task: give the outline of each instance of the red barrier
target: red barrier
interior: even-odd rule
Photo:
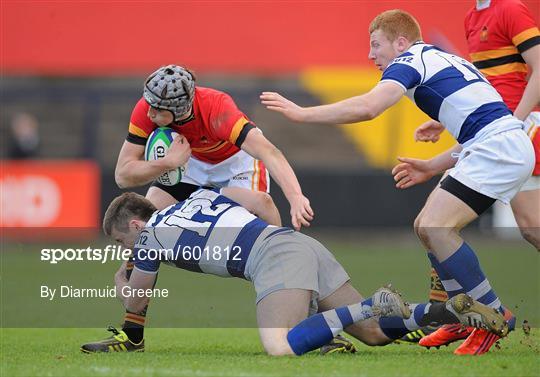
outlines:
[[[8,235],[21,228],[36,229],[40,228],[57,229],[60,236],[67,228],[78,229],[92,229],[94,233],[99,223],[100,177],[98,165],[90,161],[26,161],[22,162],[14,161],[0,161],[0,194],[1,198],[0,221],[0,226],[3,233]]]
[[[1,4],[2,72],[9,74],[98,75],[118,75],[143,74],[161,65],[174,62],[186,65],[198,70],[214,71],[273,73],[296,72],[310,66],[355,66],[368,64],[368,26],[373,17],[386,9],[399,8],[409,11],[419,19],[426,40],[446,41],[462,53],[466,52],[463,25],[465,12],[476,2],[470,1],[234,1],[160,1],[124,2],[102,1],[46,1],[3,0]],[[526,1],[533,14],[538,14],[540,9],[538,0]]]

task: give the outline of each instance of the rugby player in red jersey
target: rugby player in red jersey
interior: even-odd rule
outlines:
[[[238,108],[230,96],[220,91],[195,85],[195,77],[188,69],[175,65],[160,67],[145,80],[143,95],[132,111],[128,135],[119,154],[115,174],[116,183],[122,188],[141,186],[153,182],[146,196],[159,210],[184,199],[201,186],[214,187],[244,188],[252,190],[253,194],[248,196],[251,202],[260,201],[258,207],[263,208],[270,204],[277,211],[269,195],[269,172],[282,189],[291,207],[292,224],[297,231],[302,226],[308,226],[314,216],[309,201],[302,193],[299,183],[291,167],[283,155]],[[180,134],[173,142],[165,157],[154,161],[145,161],[144,152],[147,139],[155,128],[168,126]],[[138,313],[126,312],[123,329],[134,342],[142,341],[146,315],[146,308]],[[180,166],[187,166],[179,183],[172,186],[164,185],[154,180],[164,173]],[[133,269],[132,262],[127,264],[128,279]]]
[[[308,226],[314,215],[308,200],[303,194],[295,174],[283,155],[238,108],[229,95],[213,89],[195,86],[195,78],[189,70],[175,65],[168,65],[159,69],[150,75],[145,82],[143,96],[136,105],[131,116],[128,136],[119,154],[115,175],[116,182],[122,188],[141,186],[150,183],[167,171],[187,164],[181,183],[169,187],[154,181],[146,196],[158,208],[163,208],[178,201],[184,200],[193,190],[193,186],[228,187],[242,187],[257,191],[269,192],[269,182],[267,169],[281,188],[291,207],[292,225],[298,230],[302,226]],[[155,161],[144,161],[144,151],[147,138],[154,129],[163,126],[169,127],[182,135],[174,141],[166,157]]]
[[[465,32],[471,61],[483,74],[499,93],[517,118],[524,121],[527,132],[533,142],[536,158],[536,163],[533,174],[511,201],[511,207],[517,223],[524,238],[540,252],[540,132],[538,132],[540,121],[540,33],[531,13],[520,0],[478,0],[465,16]],[[444,326],[435,332],[424,337],[419,342],[421,346],[432,347],[446,345],[458,340],[468,339],[456,350],[456,354],[481,354],[487,352],[499,338],[484,331],[458,326]],[[420,141],[438,141],[440,133],[445,129],[438,122],[428,121],[415,131],[415,138]],[[433,269],[430,299],[437,301],[448,298],[444,289],[445,278],[441,279]],[[415,165],[415,160],[406,162]],[[442,280],[442,284],[433,284]]]

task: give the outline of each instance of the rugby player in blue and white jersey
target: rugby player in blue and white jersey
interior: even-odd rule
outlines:
[[[333,124],[352,123],[371,120],[396,103],[406,94],[419,108],[433,119],[432,127],[444,126],[458,142],[454,148],[428,161],[414,164],[411,159],[404,159],[393,171],[398,188],[406,188],[426,180],[438,172],[453,168],[437,188],[432,192],[414,224],[416,233],[425,247],[432,265],[441,278],[450,297],[461,292],[466,292],[479,301],[505,313],[512,328],[516,319],[504,308],[481,269],[474,251],[460,236],[459,231],[489,208],[497,199],[507,204],[531,175],[535,161],[533,146],[523,129],[523,122],[514,117],[497,92],[474,66],[465,60],[423,42],[419,25],[411,15],[401,10],[389,10],[378,15],[370,25],[370,58],[383,73],[381,81],[368,93],[328,105],[303,108],[274,92],[264,92],[261,96],[262,103],[269,109],[279,112],[294,121]]]
[[[429,323],[462,323],[489,329],[504,337],[508,328],[502,315],[492,308],[477,302],[465,294],[458,295],[445,303],[407,305],[396,292],[389,288],[381,288],[370,298],[364,299],[350,283],[347,273],[326,248],[314,239],[288,228],[272,226],[217,190],[200,189],[184,201],[159,211],[150,201],[135,193],[125,193],[113,200],[106,212],[103,226],[105,232],[125,247],[134,248],[134,268],[128,281],[125,272],[125,264],[116,272],[115,281],[118,294],[128,312],[136,312],[148,305],[149,295],[122,295],[126,290],[144,292],[154,286],[161,262],[178,268],[225,277],[238,277],[252,282],[256,291],[257,318],[261,340],[266,352],[271,355],[300,355],[325,345],[343,330],[369,345],[385,345],[401,334],[402,329],[413,330]],[[140,351],[144,349],[144,342],[132,343],[123,331],[115,331],[114,336],[101,342],[87,344],[82,347],[82,352]],[[223,192],[229,196],[244,197],[253,191],[239,188],[231,194],[231,188],[223,188]]]

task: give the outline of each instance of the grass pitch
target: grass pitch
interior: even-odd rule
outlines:
[[[519,328],[500,343],[500,349],[493,348],[489,353],[480,357],[457,357],[451,353],[456,346],[427,350],[416,346],[392,344],[386,347],[368,347],[358,343],[359,353],[352,355],[332,355],[321,357],[316,351],[301,357],[274,358],[265,355],[259,341],[257,330],[252,327],[255,315],[254,294],[250,285],[235,279],[225,279],[186,272],[163,266],[157,287],[170,287],[172,295],[168,300],[156,301],[150,310],[145,353],[86,355],[78,351],[81,344],[106,337],[110,334],[97,326],[120,325],[122,310],[117,300],[94,302],[94,310],[73,300],[55,303],[39,300],[39,283],[54,284],[67,279],[69,284],[82,284],[91,276],[99,284],[110,284],[116,265],[71,263],[53,266],[47,266],[35,261],[38,254],[27,250],[35,246],[15,247],[16,251],[10,252],[10,246],[0,254],[2,269],[2,327],[7,323],[27,323],[16,328],[2,328],[0,376],[300,376],[539,376],[540,365],[539,255],[523,242],[512,243],[476,241],[471,243],[476,249],[485,271],[502,300],[518,317],[518,323],[527,318],[534,328],[528,337]],[[392,282],[410,302],[424,301],[428,291],[428,263],[423,253],[413,242],[387,241],[352,243],[326,243],[349,273],[355,286],[365,295],[387,282]],[[198,313],[198,321],[190,317]]]
[[[269,357],[264,354],[255,329],[148,329],[146,336],[147,348],[146,353],[128,354],[81,354],[77,348],[80,344],[92,339],[98,339],[106,333],[98,329],[6,329],[2,337],[2,376],[230,376],[371,376],[375,377],[388,376],[537,376],[540,370],[539,351],[540,336],[536,329],[528,338],[519,330],[500,343],[502,347],[480,357],[457,357],[451,352],[455,347],[428,350],[415,346],[394,344],[384,347],[370,347],[359,345],[359,352],[355,354],[320,356],[315,352],[299,357]]]

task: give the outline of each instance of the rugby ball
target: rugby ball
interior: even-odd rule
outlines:
[[[170,128],[166,127],[158,127],[149,135],[145,149],[145,160],[150,161],[156,160],[165,157],[166,154],[172,142],[179,134]],[[169,186],[175,185],[181,181],[182,175],[185,169],[186,168],[182,166],[175,169],[169,170],[159,177],[157,179],[158,182],[164,185]]]

